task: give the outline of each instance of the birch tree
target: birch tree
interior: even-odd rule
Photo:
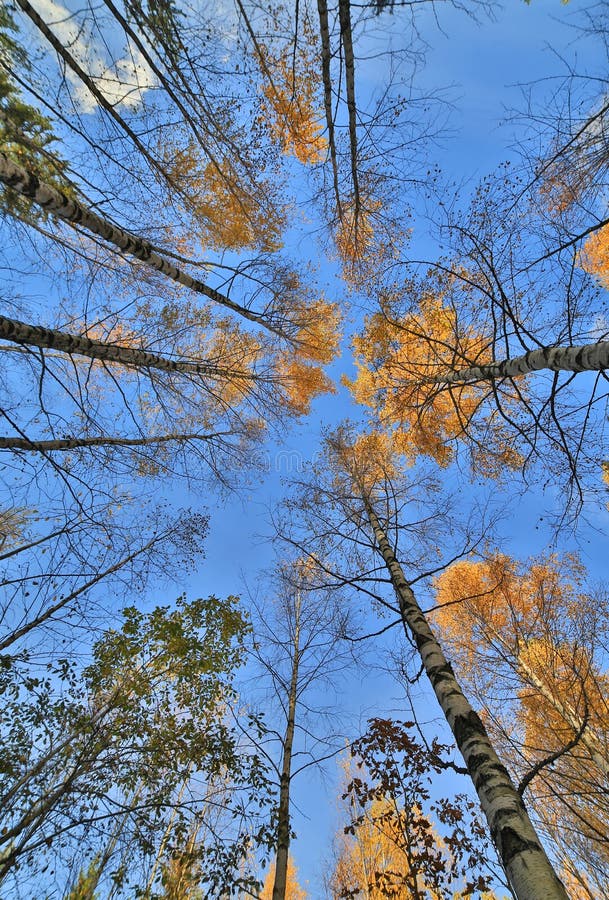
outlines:
[[[578,882],[600,896],[607,875],[606,806],[603,787],[609,770],[606,699],[607,603],[604,591],[586,591],[585,571],[576,557],[549,555],[521,564],[497,552],[485,559],[462,561],[453,565],[435,580],[437,605],[433,617],[455,660],[456,669],[482,709],[492,735],[519,780],[519,793],[528,797],[540,828],[547,833],[570,884]]]
[[[332,707],[323,708],[313,700],[313,691],[322,689],[330,695],[337,692],[337,682],[342,676],[342,670],[349,664],[348,651],[341,639],[344,628],[344,616],[340,609],[340,599],[331,592],[315,589],[311,582],[312,570],[305,559],[285,559],[280,563],[273,583],[277,596],[264,602],[256,601],[254,608],[254,656],[269,686],[266,701],[266,718],[270,723],[273,707],[277,708],[277,728],[265,735],[264,753],[274,772],[277,783],[275,807],[272,822],[274,859],[272,881],[267,877],[269,900],[290,900],[290,849],[293,832],[293,781],[311,766],[319,766],[339,752],[340,746],[336,717]]]
[[[173,447],[192,450],[221,479],[231,451],[243,462],[246,446],[277,413],[303,414],[314,396],[331,388],[320,367],[336,355],[338,311],[304,281],[309,274],[278,253],[283,217],[272,210],[271,185],[257,184],[264,160],[272,167],[272,139],[250,140],[252,123],[260,113],[258,102],[238,102],[231,118],[216,93],[186,97],[185,73],[194,66],[184,43],[186,28],[183,17],[172,7],[161,17],[152,9],[134,11],[109,3],[102,8],[69,15],[59,24],[48,21],[25,0],[19,7],[41,38],[71,74],[56,89],[74,92],[74,103],[92,102],[89,134],[78,129],[80,172],[68,171],[58,155],[71,144],[71,121],[47,118],[13,99],[21,85],[42,103],[53,82],[52,65],[47,77],[5,37],[12,21],[1,22],[6,45],[5,127],[15,139],[4,147],[0,164],[7,213],[34,232],[28,239],[47,276],[68,285],[68,300],[28,324],[106,342],[150,353],[136,362],[140,372],[182,373],[199,379],[199,391],[180,391],[171,377],[124,394],[116,372],[109,378],[125,411],[127,432],[81,429],[99,417],[88,405],[91,381],[81,368],[66,380],[66,370],[45,379],[68,388],[57,407],[75,407],[80,429],[57,435],[32,433],[3,406],[12,434],[4,435],[4,449],[36,452],[53,466],[53,452],[104,447],[129,460],[128,446],[159,461]],[[78,35],[90,32],[93,45],[104,40],[109,23],[123,32],[132,54],[131,62],[113,59],[107,73],[101,76]],[[167,123],[150,124],[146,98],[151,89],[161,88],[189,136],[187,146],[166,148]],[[15,324],[2,334],[17,343],[30,363],[39,356],[45,377],[50,344],[18,338]],[[247,77],[239,73],[239,51],[235,49],[235,68],[227,78],[239,94]],[[111,122],[115,135],[104,142],[95,132],[95,120]],[[99,348],[98,361],[121,363],[119,351]],[[151,412],[161,408],[168,422],[150,433]],[[116,149],[124,140],[134,153],[128,170]],[[191,239],[205,229],[205,259],[201,258]],[[63,353],[80,352],[68,336],[60,348],[55,337],[51,343]],[[142,229],[130,227],[139,202],[145,211]],[[16,248],[19,228],[11,230],[9,218],[5,227]],[[39,414],[49,426],[53,418],[45,407]],[[87,293],[84,307],[69,295]],[[212,98],[218,99],[217,118],[211,120]],[[273,198],[281,173],[274,170]],[[260,251],[253,257],[242,256],[245,249]],[[207,254],[222,254],[216,265]],[[53,442],[75,439],[71,447]],[[250,391],[255,382],[266,389]],[[122,364],[133,366],[122,352]]]
[[[471,778],[488,824],[489,832],[510,887],[516,897],[567,897],[565,889],[553,869],[516,787],[498,756],[482,721],[466,696],[414,593],[413,584],[425,575],[416,569],[409,579],[397,554],[398,535],[406,531],[413,547],[406,557],[411,569],[414,557],[424,554],[420,529],[403,515],[408,505],[417,509],[417,487],[412,484],[395,488],[400,468],[388,439],[381,435],[364,435],[356,441],[343,431],[327,438],[326,470],[319,468],[310,482],[304,484],[298,507],[303,517],[291,540],[301,548],[308,547],[309,556],[329,578],[358,586],[363,595],[375,597],[375,579],[385,578],[395,595],[395,601],[381,599],[381,603],[402,624],[416,651]],[[412,518],[430,524],[435,517],[422,504]]]
[[[376,418],[396,432],[405,451],[412,459],[422,452],[444,467],[457,457],[459,448],[465,448],[474,472],[493,477],[507,470],[522,470],[526,478],[550,471],[565,487],[576,508],[581,506],[584,489],[600,479],[594,448],[603,435],[608,342],[603,331],[590,326],[601,321],[605,303],[592,279],[578,266],[575,254],[534,282],[532,273],[517,274],[514,256],[527,223],[522,223],[517,237],[515,221],[510,235],[489,235],[476,237],[471,228],[461,240],[464,245],[472,238],[468,256],[442,262],[424,274],[405,280],[399,292],[393,288],[381,298],[380,311],[370,316],[354,344],[358,359],[358,374],[351,384],[355,398],[373,410]],[[492,210],[501,219],[501,208]]]

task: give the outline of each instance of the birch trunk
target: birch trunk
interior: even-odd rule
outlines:
[[[335,132],[332,105],[331,57],[331,51],[327,4],[325,0],[317,0],[320,27],[322,76],[324,91],[324,106],[326,122],[328,133],[328,143],[332,167],[333,187],[336,201],[338,218],[342,222],[342,206],[340,198],[337,155],[336,151]]]
[[[409,630],[415,642],[427,675],[468,769],[490,828],[491,836],[511,888],[518,900],[567,900],[568,895],[553,869],[540,843],[521,798],[502,763],[497,756],[481,720],[465,696],[419,605],[370,502],[363,493],[366,514],[398,599],[404,627]]]
[[[177,282],[251,321],[284,338],[289,339],[282,329],[271,324],[268,319],[236,303],[198,279],[194,278],[156,251],[148,241],[124,230],[98,215],[76,200],[68,197],[53,187],[41,181],[34,175],[12,161],[4,152],[0,151],[0,180],[13,190],[33,201],[45,210],[71,224],[79,226],[111,243],[123,252]]]
[[[277,828],[277,847],[272,900],[285,900],[287,885],[287,876],[290,836],[290,786],[293,742],[295,729],[295,722],[300,655],[300,593],[298,593],[295,606],[295,627],[293,647],[294,651],[288,703],[288,713],[283,745],[282,768],[280,780],[280,792]]]
[[[39,440],[17,437],[0,437],[0,449],[23,450],[42,453],[54,451],[67,451],[80,448],[100,446],[137,447],[169,442],[206,441],[230,432],[214,434],[172,434],[133,439],[107,436],[102,436],[86,438],[74,438]]]
[[[609,342],[599,342],[594,344],[563,347],[549,347],[533,350],[519,357],[444,373],[439,376],[421,379],[423,383],[442,385],[465,384],[514,377],[542,370],[579,372],[586,371],[601,371],[609,368]]]
[[[258,380],[258,376],[236,369],[211,364],[172,359],[143,350],[94,340],[86,337],[30,324],[0,316],[0,338],[24,346],[33,346],[45,349],[53,349],[67,354],[83,356],[106,363],[118,363],[131,368],[144,369],[154,369],[169,372],[217,378],[235,379],[249,381]]]
[[[345,74],[349,127],[349,133],[351,164],[351,169],[354,197],[354,228],[357,235],[358,222],[360,211],[360,199],[358,165],[357,124],[357,112],[355,94],[355,68],[349,0],[338,0],[340,30],[344,54]]]

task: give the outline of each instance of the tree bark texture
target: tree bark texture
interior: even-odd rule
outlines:
[[[609,342],[599,342],[594,344],[564,347],[550,347],[533,350],[519,357],[444,373],[438,376],[423,380],[422,382],[441,385],[463,384],[507,378],[511,378],[542,370],[579,372],[586,371],[601,371],[609,368]]]
[[[182,443],[189,441],[211,440],[220,435],[211,434],[207,435],[192,433],[181,434],[177,433],[150,437],[138,438],[130,438],[114,437],[105,435],[94,437],[73,437],[60,439],[38,440],[33,440],[23,437],[0,437],[0,449],[21,450],[43,453],[55,451],[67,451],[76,449],[100,446],[139,447],[171,442]]]
[[[354,217],[353,224],[356,234],[359,222],[360,202],[357,133],[357,111],[355,95],[355,60],[352,39],[350,8],[350,0],[338,0],[340,32],[344,54],[345,76],[349,125],[349,133],[351,164],[351,171],[353,186],[353,201]]]
[[[142,350],[94,340],[82,335],[76,335],[23,322],[0,316],[0,338],[24,346],[31,346],[47,349],[53,349],[67,354],[83,356],[106,363],[118,363],[131,368],[144,369],[153,369],[170,372],[209,377],[254,381],[257,377],[249,373],[211,364],[172,359]]]
[[[366,514],[398,599],[403,623],[415,642],[427,675],[468,769],[490,828],[491,836],[511,888],[518,900],[567,900],[568,894],[554,871],[534,829],[522,800],[493,747],[481,720],[465,696],[408,583],[371,503],[363,494]]]
[[[169,278],[281,336],[285,337],[281,329],[274,326],[262,316],[236,303],[203,282],[194,278],[156,251],[148,241],[126,231],[104,219],[78,201],[67,196],[12,161],[4,152],[0,151],[0,181],[23,196],[33,201],[48,212],[73,225],[77,225],[109,242],[126,254],[153,268]]]
[[[290,839],[290,791],[292,756],[297,699],[300,653],[299,639],[300,635],[300,594],[296,599],[296,615],[293,648],[294,653],[292,663],[292,669],[288,702],[288,712],[283,744],[282,765],[280,780],[280,791],[277,827],[277,845],[274,882],[272,896],[272,900],[286,900],[288,862]]]
[[[342,206],[340,197],[338,168],[332,103],[331,54],[330,36],[327,5],[326,0],[317,0],[320,29],[321,47],[322,79],[324,90],[324,106],[332,171],[333,184],[338,218],[342,222]]]

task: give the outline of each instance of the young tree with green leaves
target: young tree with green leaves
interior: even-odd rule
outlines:
[[[124,610],[122,628],[109,630],[94,643],[92,663],[81,669],[66,657],[48,665],[37,678],[26,651],[18,658],[4,657],[3,692],[8,701],[1,713],[5,764],[1,784],[3,825],[0,879],[5,889],[43,869],[45,860],[77,853],[77,859],[89,858],[88,879],[91,883],[101,849],[98,835],[106,835],[118,823],[118,851],[129,844],[128,867],[115,875],[125,890],[142,889],[146,863],[155,852],[167,823],[171,819],[170,838],[163,853],[180,852],[192,826],[207,806],[216,807],[225,824],[192,851],[209,896],[221,896],[228,885],[252,879],[238,870],[250,847],[267,838],[263,809],[269,802],[265,768],[254,749],[245,747],[227,712],[237,701],[233,685],[234,673],[244,658],[247,623],[234,597],[221,601],[213,597],[193,601],[182,599],[144,614],[133,607]],[[117,854],[111,852],[95,878],[108,877]]]

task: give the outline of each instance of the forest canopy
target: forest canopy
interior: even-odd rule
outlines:
[[[0,4],[0,469],[0,747],[0,893],[2,897],[71,900],[224,898],[418,900],[603,900],[609,884],[608,596],[602,563],[608,518],[609,449],[606,442],[609,353],[607,13],[602,5],[401,2],[189,0],[17,0]],[[522,77],[515,88],[512,60],[522,58]],[[554,53],[541,53],[544,30]],[[452,72],[470,81],[456,90]]]

